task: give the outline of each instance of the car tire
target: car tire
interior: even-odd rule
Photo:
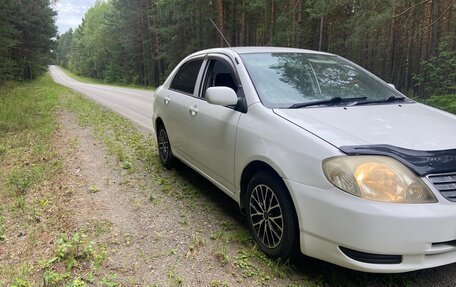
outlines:
[[[162,124],[158,126],[158,127],[156,135],[157,137],[158,150],[160,161],[163,166],[168,169],[172,168],[173,163],[174,161],[174,157],[171,149],[171,145],[165,128]]]
[[[297,251],[298,235],[298,227],[296,213],[291,198],[285,185],[281,179],[276,175],[270,172],[259,172],[251,178],[247,188],[246,213],[250,230],[260,250],[270,257],[286,259],[290,258]]]

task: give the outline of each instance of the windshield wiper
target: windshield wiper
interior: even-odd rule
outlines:
[[[353,106],[358,105],[365,105],[379,103],[383,103],[402,102],[408,102],[408,99],[405,97],[399,97],[391,96],[385,99],[364,101],[354,103]]]
[[[364,100],[368,98],[366,97],[355,97],[349,98],[333,97],[333,98],[325,100],[321,100],[309,102],[299,103],[294,104],[289,107],[290,109],[294,109],[311,106],[320,105],[333,105],[345,102],[350,102]]]

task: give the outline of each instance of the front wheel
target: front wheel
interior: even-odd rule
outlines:
[[[260,249],[269,256],[275,258],[281,258],[285,259],[291,257],[296,250],[298,239],[297,230],[298,227],[295,210],[287,189],[283,182],[274,174],[267,172],[261,172],[253,176],[248,185],[247,194],[247,204],[246,208],[247,218],[251,232]]]
[[[174,160],[174,157],[172,153],[171,147],[167,133],[165,128],[163,125],[159,125],[157,131],[157,137],[158,149],[160,160],[163,166],[167,168],[171,168]]]

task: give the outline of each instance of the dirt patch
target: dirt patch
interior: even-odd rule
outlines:
[[[175,196],[172,189],[157,183],[152,171],[142,170],[132,172],[121,165],[94,136],[90,129],[80,127],[74,115],[66,111],[61,111],[59,118],[62,128],[62,136],[59,149],[65,159],[64,168],[69,171],[68,185],[72,191],[71,203],[69,207],[76,223],[76,229],[84,230],[101,243],[107,245],[108,257],[103,266],[103,272],[116,274],[116,280],[124,286],[204,286],[229,286],[288,285],[296,282],[297,277],[280,279],[264,272],[255,262],[255,258],[244,258],[237,248],[233,248],[229,238],[224,238],[224,231],[228,230],[239,223],[240,218],[235,204],[218,190],[184,167],[178,168],[179,172],[186,172],[190,180],[203,186],[204,191],[196,197]]]

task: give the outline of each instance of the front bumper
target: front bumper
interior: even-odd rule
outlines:
[[[438,203],[428,204],[404,204],[375,202],[362,199],[334,188],[323,190],[318,189],[285,179],[296,208],[300,229],[300,247],[303,254],[330,262],[341,266],[360,271],[386,273],[403,272],[439,266],[456,262],[456,203],[446,200],[437,192]],[[398,255],[402,257],[400,263],[391,264],[367,263],[352,259],[341,251],[340,247],[346,248],[359,252],[380,255]]]

